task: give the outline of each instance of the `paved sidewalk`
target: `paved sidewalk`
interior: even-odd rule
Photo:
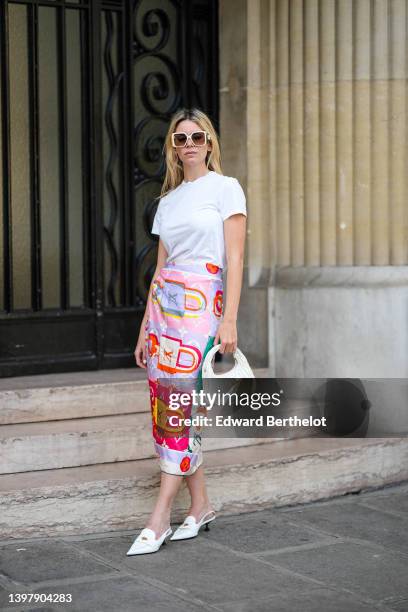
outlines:
[[[197,538],[181,542],[169,542],[155,554],[127,557],[126,553],[138,531],[132,531],[0,542],[0,611],[21,610],[98,612],[157,611],[168,612],[195,611],[336,612],[408,611],[408,483],[372,491],[347,495],[338,499],[244,514],[232,517],[219,517],[211,524],[210,531],[201,530]],[[72,603],[9,604],[9,593],[72,594]]]

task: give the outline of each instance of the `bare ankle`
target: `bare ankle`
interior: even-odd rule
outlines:
[[[198,518],[199,518],[210,512],[214,510],[211,503],[210,502],[207,497],[207,499],[206,500],[199,502],[193,501],[195,502],[191,502],[188,514],[192,514]]]
[[[162,531],[170,526],[170,508],[159,513],[153,513],[149,518],[145,526],[152,529],[156,532],[158,531]]]

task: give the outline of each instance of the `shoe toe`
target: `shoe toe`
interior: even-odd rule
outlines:
[[[127,552],[127,556],[129,556],[139,554],[143,554],[149,552],[151,552],[151,548],[148,546],[139,542],[135,542],[130,548]]]
[[[129,550],[128,549],[127,555],[141,554],[143,553],[150,552],[154,547],[156,541],[155,532],[149,528],[143,528],[139,535],[137,536]]]

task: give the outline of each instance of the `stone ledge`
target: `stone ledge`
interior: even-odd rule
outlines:
[[[53,374],[15,378],[0,379],[0,425],[50,421],[102,416],[109,416],[150,411],[150,396],[146,373],[140,369],[119,369],[88,372]],[[269,368],[259,368],[253,370],[256,377],[267,377],[271,375]],[[216,373],[228,370],[231,366],[225,362],[216,366]]]
[[[378,487],[408,480],[408,440],[399,438],[387,439],[320,439],[306,438],[217,451],[205,451],[204,458],[209,494],[215,509],[222,515],[238,514],[245,511],[289,505],[330,498],[354,491]],[[121,529],[137,529],[142,528],[155,502],[160,478],[156,459],[142,460],[4,476],[0,476],[0,537],[11,538],[64,534],[80,534]],[[174,505],[172,521],[181,521],[188,506],[189,497],[185,481]]]
[[[66,468],[145,459],[156,456],[152,436],[148,435],[152,427],[150,406],[144,411],[131,414],[121,414],[88,418],[71,419],[4,425],[0,428],[0,474],[4,475]],[[211,450],[271,442],[269,438],[227,438],[216,437],[206,439],[206,447]]]
[[[278,288],[325,287],[354,287],[365,288],[388,287],[408,287],[408,266],[311,266],[309,267],[277,266],[274,272],[274,280],[273,285]]]

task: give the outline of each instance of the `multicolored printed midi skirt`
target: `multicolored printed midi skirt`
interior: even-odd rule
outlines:
[[[193,402],[175,409],[172,393],[185,393],[194,389],[198,392],[202,389],[202,364],[207,353],[213,344],[223,311],[223,290],[222,269],[213,263],[178,262],[166,262],[153,283],[151,295],[148,305],[148,317],[145,328],[147,372],[150,391],[153,443],[158,457],[161,471],[175,475],[192,475],[202,463],[201,433],[202,427],[197,424],[186,426],[183,418],[192,418],[192,424],[199,413],[205,415],[205,409]]]

